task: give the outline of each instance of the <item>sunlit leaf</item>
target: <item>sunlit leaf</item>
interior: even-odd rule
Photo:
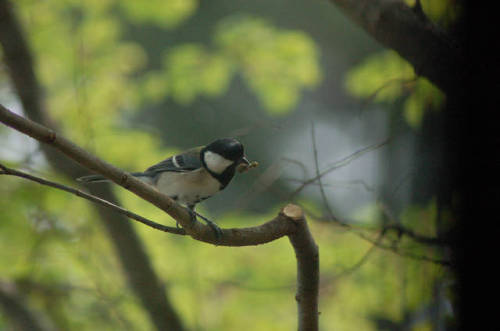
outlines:
[[[379,54],[373,55],[365,59],[353,69],[350,70],[345,79],[345,85],[347,90],[355,96],[364,98],[373,97],[375,101],[391,101],[403,94],[405,82],[414,78],[415,76],[413,68],[393,51],[386,51]]]
[[[150,23],[169,28],[175,27],[192,15],[197,8],[198,4],[197,0],[152,0],[146,1],[124,0],[118,2],[126,15],[133,21],[137,23]]]
[[[404,109],[404,117],[410,126],[417,129],[422,121],[426,110],[431,109],[439,109],[444,99],[444,94],[426,79],[422,77],[417,78],[411,65],[400,57],[393,51],[386,51],[379,54],[373,55],[366,59],[356,67],[350,70],[345,79],[345,85],[347,90],[353,95],[374,102],[392,103],[402,98],[406,98]]]
[[[154,102],[156,103],[162,101],[169,91],[169,87],[167,78],[162,72],[158,72],[150,72],[144,75],[142,80],[142,84],[139,85],[142,87],[142,92],[141,94],[145,102]]]
[[[413,91],[404,103],[404,117],[410,126],[415,129],[419,128],[423,119],[426,110],[439,110],[445,98],[443,93],[432,84],[426,78],[420,78],[417,82]]]
[[[243,76],[262,102],[266,110],[273,114],[284,114],[290,111],[298,102],[302,89],[309,89],[317,85],[321,79],[318,61],[318,51],[312,39],[304,33],[299,31],[290,31],[277,29],[264,20],[247,16],[230,16],[220,23],[215,34],[215,39],[222,52],[241,70]]]
[[[186,44],[169,50],[165,58],[165,78],[169,85],[169,91],[174,99],[181,104],[187,104],[191,102],[199,95],[205,95],[210,96],[219,95],[227,89],[232,72],[232,66],[219,55],[208,50],[202,46],[197,44]]]

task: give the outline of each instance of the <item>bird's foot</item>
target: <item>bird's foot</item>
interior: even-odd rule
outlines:
[[[200,214],[189,208],[187,209],[190,214],[192,222],[194,222],[197,220],[197,216],[201,218],[214,232],[216,239],[217,243],[219,242],[222,237],[222,231],[220,227],[214,222],[212,221]]]

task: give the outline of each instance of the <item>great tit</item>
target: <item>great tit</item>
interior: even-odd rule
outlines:
[[[225,188],[233,177],[237,168],[247,168],[252,166],[244,154],[244,146],[234,138],[221,138],[205,146],[200,146],[170,157],[150,167],[145,171],[130,174],[153,186],[159,191],[187,207],[192,217],[196,220],[196,214],[194,210],[196,204],[212,196]],[[90,183],[108,181],[105,177],[98,175],[90,175],[76,179],[81,182]],[[202,217],[215,232],[219,239],[222,233],[220,229],[214,222]]]

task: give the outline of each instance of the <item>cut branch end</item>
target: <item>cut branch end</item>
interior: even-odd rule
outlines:
[[[304,219],[304,214],[302,208],[294,204],[287,204],[282,210],[282,214],[286,217],[291,219],[296,222]]]

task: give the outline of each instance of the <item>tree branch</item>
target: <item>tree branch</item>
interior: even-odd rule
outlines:
[[[448,95],[459,92],[464,88],[469,74],[464,52],[458,41],[456,41],[418,12],[401,1],[397,0],[329,0],[336,5],[349,17],[366,31],[370,35],[384,46],[394,50],[414,67],[416,74],[426,77]]]
[[[356,231],[352,231],[362,239],[369,241],[373,245],[369,251],[376,247],[384,249],[388,249],[402,256],[409,257],[414,259],[426,261],[445,266],[450,266],[451,264],[449,260],[435,258],[423,255],[414,254],[410,252],[401,252],[393,245],[389,246],[382,244],[382,239],[389,230],[393,230],[397,232],[399,236],[405,235],[417,243],[434,246],[445,246],[450,244],[440,238],[424,236],[402,226],[389,211],[384,204],[379,204],[384,214],[391,219],[392,223],[376,230],[379,234],[377,239],[373,240],[362,233]],[[381,143],[376,144],[359,150],[344,158],[336,162],[327,169],[321,172],[319,168],[314,123],[311,128],[311,134],[314,164],[315,166],[315,176],[307,180],[303,180],[302,184],[296,192],[300,192],[303,188],[316,182],[318,186],[325,208],[328,214],[326,219],[330,222],[333,222],[348,230],[354,230],[350,223],[340,219],[334,215],[327,198],[322,181],[322,177],[334,170],[347,164],[354,159],[375,148],[381,147],[390,141],[390,138]],[[360,262],[365,260],[369,254],[368,252]]]
[[[130,211],[91,194],[89,194],[77,189],[69,187],[65,185],[40,178],[18,170],[11,169],[0,163],[0,175],[10,175],[26,179],[47,186],[62,190],[92,202],[111,209],[116,212],[117,212],[148,226],[164,232],[182,235],[186,234],[183,229],[166,226],[152,221]]]
[[[142,182],[129,174],[98,158],[48,128],[22,117],[8,110],[0,105],[0,121],[9,126],[31,137],[49,145],[59,150],[67,156],[92,171],[100,174],[158,207],[180,223],[188,235],[195,239],[209,243],[227,246],[235,246],[256,245],[268,242],[290,233],[294,230],[288,226],[284,228],[279,226],[273,229],[268,226],[263,226],[245,229],[224,229],[222,238],[218,240],[210,227],[199,222],[193,222],[187,210],[179,205],[169,197],[159,192],[149,185]]]
[[[308,228],[302,209],[294,205],[289,204],[283,209],[282,213],[296,223],[298,230],[288,236],[295,252],[297,260],[297,288],[296,299],[298,307],[299,330],[318,330],[318,311],[319,277],[319,250]]]
[[[319,251],[309,230],[301,208],[295,205],[289,204],[273,219],[259,226],[249,228],[223,229],[221,239],[216,239],[211,228],[199,222],[193,222],[188,212],[174,201],[165,195],[127,173],[98,158],[51,130],[30,120],[13,113],[0,104],[0,121],[13,128],[55,148],[70,158],[91,170],[102,175],[156,206],[167,213],[182,225],[188,235],[197,240],[224,246],[243,246],[263,244],[275,240],[284,236],[288,236],[295,251],[297,262],[297,292],[296,296],[298,307],[299,330],[318,330],[318,324]]]
[[[0,280],[0,308],[5,312],[5,316],[11,321],[14,327],[13,330],[20,330],[43,331],[53,329],[46,325],[47,321],[42,319],[30,308],[17,290],[15,284]]]
[[[335,170],[347,165],[354,160],[360,157],[366,153],[384,146],[390,142],[392,138],[390,137],[383,141],[363,148],[339,160],[328,166],[328,168],[320,172],[316,173],[314,177],[301,181],[301,185],[290,194],[289,200],[292,200],[307,186],[314,183],[324,176]]]
[[[327,198],[322,182],[322,176],[320,172],[319,166],[318,153],[316,143],[315,131],[314,124],[312,124],[311,129],[311,137],[312,141],[314,158],[315,170],[315,174],[318,182],[319,188],[320,193],[325,207],[328,213],[329,218],[334,221],[340,225],[345,227],[350,228],[348,224],[342,222],[334,215]]]
[[[296,206],[288,205],[272,220],[260,226],[247,229],[224,229],[221,244],[237,246],[262,244],[288,235],[296,253],[299,273],[297,277],[297,301],[299,313],[299,330],[318,330],[318,290],[319,260],[317,247],[308,229],[305,219]],[[213,233],[209,228],[198,222],[187,224],[190,218],[185,210],[167,197],[157,192],[140,181],[91,155],[46,127],[23,118],[12,113],[0,105],[0,116],[3,122],[51,146],[69,156],[77,163],[71,162],[55,150],[42,144],[42,148],[49,161],[56,170],[72,178],[82,175],[79,164],[105,176],[151,202],[174,217],[195,239],[213,242]],[[140,242],[130,226],[107,207],[97,208],[111,237],[127,273],[130,283],[140,298],[156,327],[162,330],[182,330],[183,327],[174,309],[167,300]],[[21,100],[24,111],[30,119],[53,128],[57,128],[55,122],[47,114],[40,87],[33,68],[33,60],[18,22],[9,3],[5,0],[0,0],[0,42],[3,47],[4,59],[9,69],[12,80]],[[105,197],[107,201],[115,204],[116,198],[107,186],[91,188],[91,192]]]

